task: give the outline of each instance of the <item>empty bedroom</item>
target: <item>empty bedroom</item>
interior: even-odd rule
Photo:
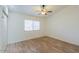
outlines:
[[[79,5],[0,5],[0,52],[3,53],[79,53]]]

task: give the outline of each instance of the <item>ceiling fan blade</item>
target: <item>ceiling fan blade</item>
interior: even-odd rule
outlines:
[[[41,12],[41,10],[37,10],[34,12]]]
[[[38,15],[41,15],[41,13],[38,13]]]
[[[48,13],[45,13],[45,15],[48,15]]]
[[[51,12],[53,11],[49,11],[47,12]]]

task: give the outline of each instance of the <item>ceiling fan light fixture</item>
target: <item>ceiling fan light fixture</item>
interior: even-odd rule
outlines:
[[[42,15],[46,15],[47,14],[47,10],[46,9],[42,9],[41,12]]]
[[[45,15],[46,12],[41,12],[42,15]]]

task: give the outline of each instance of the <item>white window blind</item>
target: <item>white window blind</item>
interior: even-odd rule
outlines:
[[[24,20],[24,30],[27,31],[40,30],[40,21],[30,20]]]

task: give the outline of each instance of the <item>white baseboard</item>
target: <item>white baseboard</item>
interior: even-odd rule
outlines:
[[[28,40],[34,39],[42,37],[45,37],[41,35],[42,36],[30,37],[29,37],[25,39],[12,42],[8,42],[8,44],[11,44],[23,41]]]
[[[74,41],[69,41],[69,40],[58,37],[54,36],[49,35],[51,36],[43,36],[33,37],[26,39],[23,40],[10,43],[7,44],[10,44],[20,42],[25,40],[29,40],[38,38],[43,37],[48,37],[57,39],[68,43],[73,44],[79,46],[79,43],[73,42]]]
[[[57,39],[68,43],[73,44],[79,46],[79,43],[72,41],[65,39],[59,37],[53,36],[47,36],[49,37]]]

